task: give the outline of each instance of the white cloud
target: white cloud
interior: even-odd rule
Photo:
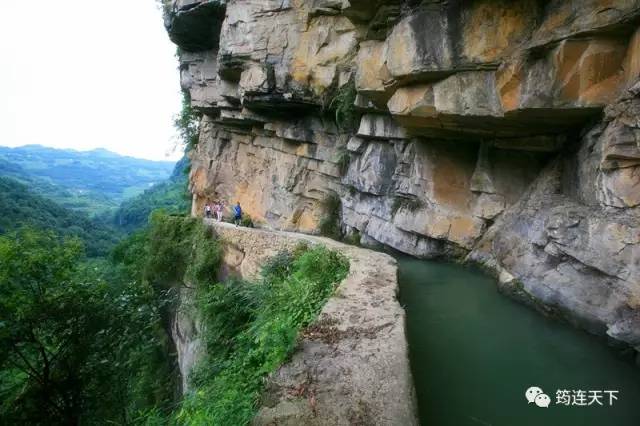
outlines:
[[[99,0],[66,0],[62,2],[47,0],[4,1],[0,9],[3,19],[0,29],[0,145],[15,146],[34,143],[61,148],[88,149],[103,147],[122,154],[153,159],[164,159],[175,143],[175,133],[172,127],[172,117],[180,108],[179,77],[174,45],[169,41],[163,26],[161,14],[154,0],[130,0],[118,2]],[[174,153],[171,158],[178,158],[180,153]]]

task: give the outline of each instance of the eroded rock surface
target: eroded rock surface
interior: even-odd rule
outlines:
[[[199,215],[206,200],[240,201],[255,221],[265,227],[315,233],[330,210],[326,201],[336,196],[340,199],[339,223],[343,232],[371,246],[387,246],[418,257],[450,257],[483,263],[502,277],[503,286],[547,312],[558,313],[596,333],[605,334],[640,349],[639,293],[640,139],[640,2],[636,0],[512,0],[446,1],[230,0],[175,2],[166,23],[173,40],[182,47],[181,83],[191,94],[193,106],[203,112],[199,145],[192,154],[191,188],[194,195],[193,213]],[[356,93],[353,109],[359,118],[354,128],[335,125],[335,109],[352,87]],[[217,36],[201,30],[203,19]],[[185,18],[198,22],[185,28]]]

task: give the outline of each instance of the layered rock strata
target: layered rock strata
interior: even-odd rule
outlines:
[[[501,276],[502,287],[547,312],[560,314],[596,333],[605,334],[640,349],[640,52],[640,0],[515,0],[443,1],[395,0],[386,1],[332,0],[194,0],[172,2],[166,23],[170,36],[180,46],[182,86],[190,92],[193,106],[203,113],[199,143],[192,155],[191,189],[194,195],[193,214],[199,214],[206,200],[240,201],[253,219],[264,227],[315,233],[336,196],[340,201],[339,223],[344,234],[357,237],[363,244],[387,246],[419,258],[450,257],[480,262]],[[360,117],[356,127],[336,126],[334,114],[344,103]]]

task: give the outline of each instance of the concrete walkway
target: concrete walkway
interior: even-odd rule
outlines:
[[[264,261],[284,249],[291,249],[301,243],[322,244],[345,255],[350,260],[350,272],[323,309],[317,321],[303,332],[297,349],[291,360],[270,377],[254,425],[417,425],[415,397],[408,356],[408,347],[405,335],[405,314],[397,300],[398,283],[396,261],[388,255],[357,247],[343,244],[326,238],[287,232],[246,228],[204,219],[225,242],[224,264],[229,268],[247,278],[255,277]]]

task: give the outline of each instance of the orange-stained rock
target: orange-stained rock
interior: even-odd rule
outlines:
[[[497,62],[520,47],[527,41],[534,28],[533,24],[537,19],[539,11],[538,1],[532,0],[513,1],[509,0],[477,0],[469,3],[461,14],[461,21],[462,35],[460,43],[462,47],[462,54],[467,60],[477,63],[484,63]]]
[[[386,40],[386,61],[390,74],[396,78],[424,78],[432,79],[449,72],[455,67],[454,51],[452,41],[446,32],[447,18],[443,11],[430,9],[421,10],[402,19],[393,29]]]
[[[497,72],[497,82],[501,101],[506,113],[517,111],[535,113],[544,109],[548,110],[547,114],[549,122],[567,113],[567,124],[575,123],[576,120],[582,120],[592,111],[603,106],[617,98],[623,91],[623,61],[626,54],[626,40],[605,37],[562,41],[551,50],[540,57],[534,56],[529,58],[519,57],[503,65]],[[580,110],[585,113],[581,119]],[[555,108],[558,112],[550,112]]]
[[[378,41],[371,40],[360,43],[358,55],[356,63],[357,67],[355,79],[356,88],[358,92],[368,96],[372,100],[380,100],[383,104],[388,99],[390,87],[393,80],[386,64],[386,47],[385,43]]]
[[[205,168],[201,166],[192,169],[190,177],[190,181],[191,189],[194,192],[202,193],[206,190],[207,180],[207,173]]]
[[[496,72],[496,83],[502,107],[504,112],[512,111],[518,108],[520,104],[522,85],[525,79],[524,62],[522,57],[517,57],[502,63]]]
[[[427,7],[410,14],[397,23],[386,40],[387,65],[391,75],[401,80],[434,80],[456,71],[477,70],[495,67],[499,62],[528,41],[541,10],[535,0],[520,0],[516,2],[505,0],[482,0],[471,2],[445,2],[437,7]]]
[[[635,0],[551,0],[545,7],[545,15],[542,22],[533,35],[530,46],[541,46],[574,36],[607,31],[635,21],[640,15],[640,3]]]
[[[303,86],[309,85],[317,95],[321,94],[329,88],[338,78],[337,65],[349,63],[356,56],[358,43],[356,27],[345,17],[320,16],[312,19],[305,32],[300,33],[297,47],[294,52],[290,67],[291,78]]]
[[[640,166],[633,166],[603,172],[602,187],[604,194],[604,200],[606,204],[616,207],[623,208],[635,207],[640,206]]]
[[[624,87],[630,87],[640,80],[640,28],[639,26],[632,36],[629,41],[625,59],[623,63],[624,75]]]
[[[502,117],[503,113],[496,89],[494,71],[471,71],[457,73],[436,83],[402,87],[398,88],[387,104],[389,111],[399,123],[410,129],[433,129],[437,131],[444,130],[453,132],[457,131],[465,133],[474,131],[474,126],[468,125],[474,120],[478,120],[478,125],[485,131],[494,131],[480,122],[489,117]]]
[[[451,225],[448,236],[448,239],[458,244],[463,247],[468,249],[472,248],[475,241],[481,236],[484,229],[484,221],[478,218],[470,216],[455,217],[451,221]]]
[[[497,97],[494,73],[489,71],[457,73],[436,83],[430,84],[401,87],[396,91],[387,104],[390,113],[395,116],[407,116],[431,118],[440,114],[474,116],[502,116],[502,109]]]
[[[390,113],[395,116],[426,117],[435,117],[437,113],[434,99],[433,84],[424,84],[422,85],[415,85],[398,88],[389,100],[387,104]]]
[[[640,350],[640,317],[633,309],[640,305],[640,223],[640,0],[226,0],[219,49],[181,55],[182,87],[191,92],[192,105],[205,113],[198,145],[192,155],[193,214],[201,215],[206,200],[241,201],[246,212],[266,227],[315,233],[326,213],[323,200],[337,194],[341,203],[339,222],[346,235],[360,235],[364,244],[388,246],[417,257],[462,257],[467,253],[499,274],[506,289],[516,283],[542,306],[561,309],[562,313],[596,327],[593,331],[628,343]],[[338,128],[332,99],[338,88],[354,77],[357,91],[353,110],[361,117],[357,128]]]
[[[568,40],[560,44],[559,48],[555,50],[553,58],[561,103],[570,102],[580,105],[603,105],[612,101],[620,94],[622,87],[622,62],[626,53],[626,46],[624,42],[614,39],[597,39],[588,41],[578,40]]]

